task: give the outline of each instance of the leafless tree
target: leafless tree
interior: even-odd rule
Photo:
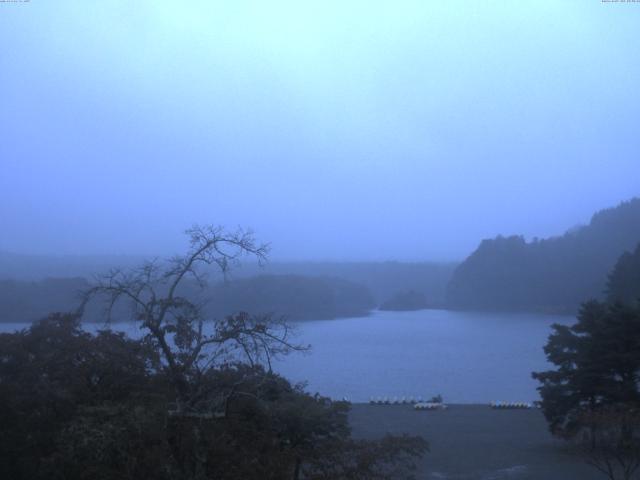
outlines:
[[[212,370],[241,361],[254,365],[260,363],[270,372],[272,359],[277,356],[309,348],[292,343],[290,328],[283,319],[266,316],[257,317],[241,312],[219,319],[207,318],[202,299],[197,297],[206,291],[207,275],[212,267],[226,276],[232,266],[236,265],[242,256],[253,256],[261,263],[266,260],[268,245],[256,243],[252,232],[243,230],[230,232],[221,227],[207,226],[194,226],[186,232],[191,242],[187,253],[164,261],[153,260],[130,270],[114,270],[96,279],[95,285],[84,293],[81,311],[90,300],[98,297],[107,302],[107,313],[109,320],[116,303],[127,302],[131,307],[131,315],[158,351],[175,390],[176,407],[174,413],[178,415],[208,415],[212,414],[210,382],[203,381]],[[234,388],[217,398],[217,408],[240,390]]]

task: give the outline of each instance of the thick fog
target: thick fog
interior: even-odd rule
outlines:
[[[640,90],[640,5],[594,1],[440,2],[259,2],[35,1],[0,4],[0,250],[22,253],[111,254],[174,253],[185,245],[181,232],[195,222],[252,227],[259,239],[273,243],[272,258],[286,260],[450,260],[464,258],[482,238],[513,233],[542,237],[557,234],[578,223],[587,223],[592,213],[640,193]]]

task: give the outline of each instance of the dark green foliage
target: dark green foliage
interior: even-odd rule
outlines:
[[[81,419],[85,410],[117,405],[123,408],[133,400],[140,405],[145,404],[150,385],[149,370],[156,361],[155,354],[142,343],[129,340],[119,333],[103,332],[93,337],[80,329],[77,317],[70,315],[53,315],[22,332],[0,335],[0,422],[2,433],[0,437],[0,477],[16,479],[54,478],[64,469],[59,462],[64,462],[62,433]]]
[[[377,442],[351,439],[347,418],[348,404],[306,394],[300,386],[292,386],[284,379],[257,366],[230,364],[206,372],[205,377],[198,379],[199,391],[211,398],[224,398],[223,408],[213,414],[174,414],[170,404],[176,399],[169,372],[159,364],[154,350],[143,341],[132,341],[120,334],[105,332],[93,336],[81,330],[76,317],[69,315],[53,315],[24,331],[0,335],[0,477],[15,480],[27,479],[106,480],[147,478],[172,480],[191,479],[378,479],[411,478],[414,460],[426,452],[427,444],[419,437],[386,437]]]
[[[122,403],[105,402],[95,406],[80,406],[75,416],[61,427],[52,447],[56,449],[52,463],[46,467],[52,476],[59,475],[71,479],[100,479],[177,478],[178,470],[174,462],[168,458],[167,437],[167,420],[166,405],[160,397],[144,402],[139,399]]]
[[[590,415],[604,408],[619,405],[630,405],[640,408],[640,308],[617,304],[613,305],[590,301],[583,305],[576,324],[572,326],[553,325],[554,332],[550,337],[545,349],[548,359],[558,368],[550,371],[533,373],[533,377],[541,382],[540,390],[543,411],[553,434],[571,438],[590,426],[583,421]]]
[[[549,360],[557,366],[556,370],[532,374],[543,384],[539,388],[542,399],[541,405],[552,433],[573,442],[583,454],[586,462],[611,480],[631,480],[640,466],[640,305],[608,304],[593,301],[583,304],[577,323],[571,327],[556,325],[545,350]]]
[[[619,302],[628,304],[632,304],[640,301],[640,242],[634,252],[625,252],[618,260],[608,279],[607,292],[607,297],[609,302]]]
[[[380,305],[380,310],[395,311],[405,311],[425,309],[429,306],[425,295],[415,291],[412,290],[398,293]]]
[[[520,236],[502,237],[483,241],[475,252],[457,268],[449,284],[447,296],[449,305],[456,308],[510,310],[533,310],[574,313],[584,299],[602,297],[607,277],[619,256],[625,251],[635,247],[640,240],[640,199],[633,199],[614,208],[601,211],[595,214],[588,226],[574,229],[559,237],[527,242]]]

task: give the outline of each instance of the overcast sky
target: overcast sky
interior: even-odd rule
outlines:
[[[273,243],[273,259],[436,260],[464,258],[483,238],[512,233],[545,237],[587,221],[596,210],[640,194],[640,3],[603,3],[599,0],[552,1],[287,1],[33,1],[0,5],[0,250],[28,253],[174,253],[185,245],[181,232],[195,222],[252,227],[260,239]]]

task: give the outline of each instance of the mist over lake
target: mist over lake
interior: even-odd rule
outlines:
[[[0,253],[0,480],[640,480],[640,48],[640,0],[396,1],[160,1],[0,0]]]

